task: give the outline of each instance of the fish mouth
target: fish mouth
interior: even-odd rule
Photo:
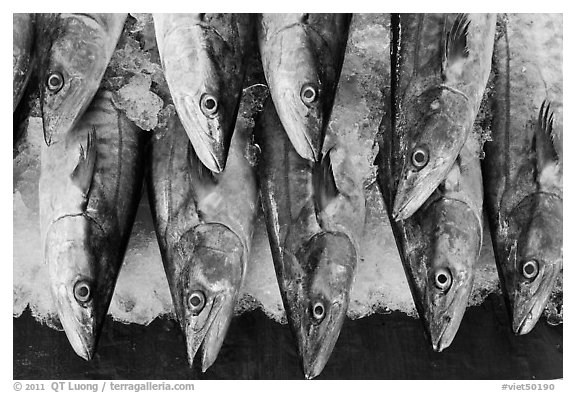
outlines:
[[[294,263],[302,267],[309,273],[301,279],[290,277],[285,285],[287,313],[291,328],[295,334],[304,373],[307,379],[312,379],[320,374],[328,361],[339,336],[345,318],[357,255],[354,245],[348,236],[340,232],[322,232],[316,234],[300,247],[295,256],[285,249],[283,254],[287,257],[287,263]]]
[[[312,379],[316,377],[321,373],[329,359],[338,338],[345,315],[345,310],[340,303],[333,303],[327,321],[323,321],[321,326],[310,325],[307,332],[303,330],[299,336],[299,346],[301,350],[303,371],[306,379]]]
[[[315,111],[304,106],[292,90],[286,90],[281,94],[271,92],[278,115],[285,130],[296,152],[304,159],[314,162],[318,161],[320,155],[320,151],[322,122],[316,113],[310,114],[309,111]]]
[[[182,98],[175,99],[175,103],[179,118],[191,142],[198,157],[204,165],[214,173],[220,173],[225,169],[231,137],[232,137],[233,127],[226,127],[220,115],[210,119],[206,117],[195,109],[195,102],[194,97],[186,96]],[[214,129],[214,133],[209,132]],[[217,137],[212,137],[213,133]],[[223,127],[228,129],[224,131]]]
[[[209,309],[205,310],[208,316],[202,319],[200,315],[196,317],[190,316],[187,318],[186,327],[184,330],[186,338],[188,362],[192,367],[194,358],[199,349],[201,351],[202,356],[201,365],[203,373],[214,363],[216,359],[224,339],[225,334],[230,322],[232,313],[227,311],[233,311],[234,302],[223,294],[218,294],[214,299]]]
[[[404,220],[412,216],[429,198],[442,182],[448,173],[451,167],[446,160],[441,160],[433,169],[426,172],[416,172],[412,170],[405,170],[402,172],[408,172],[398,184],[398,188],[395,196],[392,214],[393,219],[396,221]]]
[[[91,360],[95,352],[97,341],[97,336],[95,332],[97,331],[96,321],[90,309],[85,309],[85,315],[78,316],[77,313],[71,305],[69,297],[65,286],[62,285],[57,288],[56,302],[59,318],[69,342],[77,355],[87,361]]]
[[[463,316],[467,307],[467,300],[464,304],[459,301],[463,297],[461,293],[457,293],[454,297],[446,309],[451,311],[444,312],[443,315],[433,316],[431,318],[429,329],[430,336],[432,347],[435,352],[441,352],[450,346],[457,333]],[[456,309],[453,308],[458,304],[462,304]]]
[[[521,289],[515,292],[514,300],[512,310],[512,329],[515,335],[524,335],[530,332],[536,325],[546,305],[560,271],[560,263],[553,264],[555,265],[545,267],[542,272],[543,276],[535,291],[527,292]]]
[[[183,252],[190,249],[190,244],[195,246],[187,258],[186,266],[179,274],[176,290],[175,306],[186,338],[188,360],[191,367],[199,348],[202,355],[202,371],[206,371],[215,361],[224,340],[234,312],[234,308],[244,274],[244,249],[239,237],[225,225],[212,223],[197,226],[183,237],[181,245]]]

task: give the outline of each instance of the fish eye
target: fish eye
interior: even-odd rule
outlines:
[[[429,154],[427,148],[423,147],[416,147],[412,153],[411,160],[412,160],[412,164],[419,170],[425,167],[427,164],[429,160]]]
[[[317,89],[314,85],[310,84],[306,84],[304,85],[303,85],[300,93],[301,99],[302,100],[304,104],[308,105],[313,103],[317,98],[318,94]]]
[[[78,280],[74,286],[74,291],[73,289],[74,296],[77,302],[82,303],[88,302],[91,298],[92,296],[90,283],[88,281],[84,280]]]
[[[539,267],[537,261],[533,260],[528,260],[522,264],[522,272],[523,276],[527,279],[532,279],[536,277],[538,275],[539,271]]]
[[[53,93],[57,93],[60,89],[61,90],[64,84],[64,79],[61,73],[56,71],[49,74],[46,81],[48,90],[49,90]]]
[[[206,301],[205,295],[202,291],[196,290],[191,293],[188,299],[188,304],[193,315],[198,315],[203,309],[205,305]]]
[[[203,94],[200,101],[200,107],[205,116],[209,117],[213,117],[216,113],[218,110],[218,103],[217,98],[209,94]]]
[[[445,268],[439,268],[435,271],[434,276],[434,283],[437,289],[441,290],[442,291],[447,291],[450,287],[452,283],[452,276],[449,270]]]
[[[326,313],[325,307],[323,302],[319,300],[316,300],[312,305],[311,310],[312,316],[316,322],[320,323],[324,318]]]

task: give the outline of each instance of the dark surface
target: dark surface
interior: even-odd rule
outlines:
[[[288,326],[270,320],[259,310],[241,315],[233,320],[225,342],[214,365],[204,375],[196,364],[191,370],[187,365],[184,340],[177,324],[171,320],[156,320],[148,326],[130,325],[107,321],[94,360],[87,362],[76,356],[67,341],[65,334],[39,324],[27,310],[22,316],[13,320],[14,346],[14,379],[303,379],[295,347]],[[491,294],[484,304],[467,310],[458,333],[452,345],[442,353],[434,353],[425,338],[420,321],[398,312],[386,315],[379,314],[353,321],[347,318],[333,353],[323,372],[317,379],[549,379],[562,377],[562,325],[552,328],[542,319],[529,335],[516,337],[511,333],[501,297]]]

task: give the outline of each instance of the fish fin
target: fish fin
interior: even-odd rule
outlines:
[[[546,185],[552,183],[558,183],[559,179],[557,179],[558,174],[559,156],[555,146],[553,129],[554,123],[554,113],[550,109],[551,102],[544,100],[541,105],[537,123],[534,132],[532,144],[532,148],[535,153],[536,159],[536,181],[541,185]]]
[[[460,169],[460,156],[458,156],[452,167],[448,173],[442,185],[445,191],[451,192],[455,192],[459,191],[460,187],[461,172]]]
[[[97,152],[94,143],[96,129],[94,125],[88,132],[86,144],[86,147],[80,145],[80,151],[78,163],[70,176],[72,181],[81,191],[83,195],[87,198],[89,194],[92,183],[95,167]]]
[[[190,164],[191,164],[191,173],[193,178],[202,186],[216,185],[217,180],[214,173],[202,163],[190,142],[188,143]]]
[[[317,212],[324,210],[331,201],[338,196],[338,191],[334,177],[332,165],[330,157],[330,153],[332,149],[328,150],[321,159],[321,160],[314,164],[312,178],[314,198],[315,207]]]
[[[445,33],[444,37],[444,41],[442,45],[442,60],[441,67],[442,77],[444,81],[449,80],[452,75],[459,75],[462,71],[464,62],[469,55],[468,40],[468,34],[470,22],[467,14],[459,14],[453,24],[449,32]]]

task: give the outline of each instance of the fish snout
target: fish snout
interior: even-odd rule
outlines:
[[[561,262],[545,264],[535,259],[529,259],[523,261],[518,264],[518,269],[517,280],[513,294],[512,311],[512,330],[517,335],[523,335],[529,333],[537,323],[547,303],[561,269]]]
[[[94,354],[97,343],[97,333],[96,319],[94,315],[94,308],[87,304],[84,304],[81,300],[87,299],[87,294],[84,287],[80,288],[78,284],[74,287],[73,294],[69,293],[68,287],[64,285],[60,285],[55,293],[58,315],[67,337],[72,347],[77,354],[85,360],[91,360]],[[84,296],[77,301],[75,297]]]
[[[215,361],[224,339],[233,314],[239,289],[242,282],[244,272],[243,249],[240,239],[226,226],[219,224],[204,224],[187,233],[181,240],[182,252],[186,257],[187,262],[180,274],[177,290],[179,306],[177,310],[186,338],[189,364],[191,365],[197,352],[201,347],[202,357],[202,368],[204,372]],[[194,246],[190,252],[190,245]]]

